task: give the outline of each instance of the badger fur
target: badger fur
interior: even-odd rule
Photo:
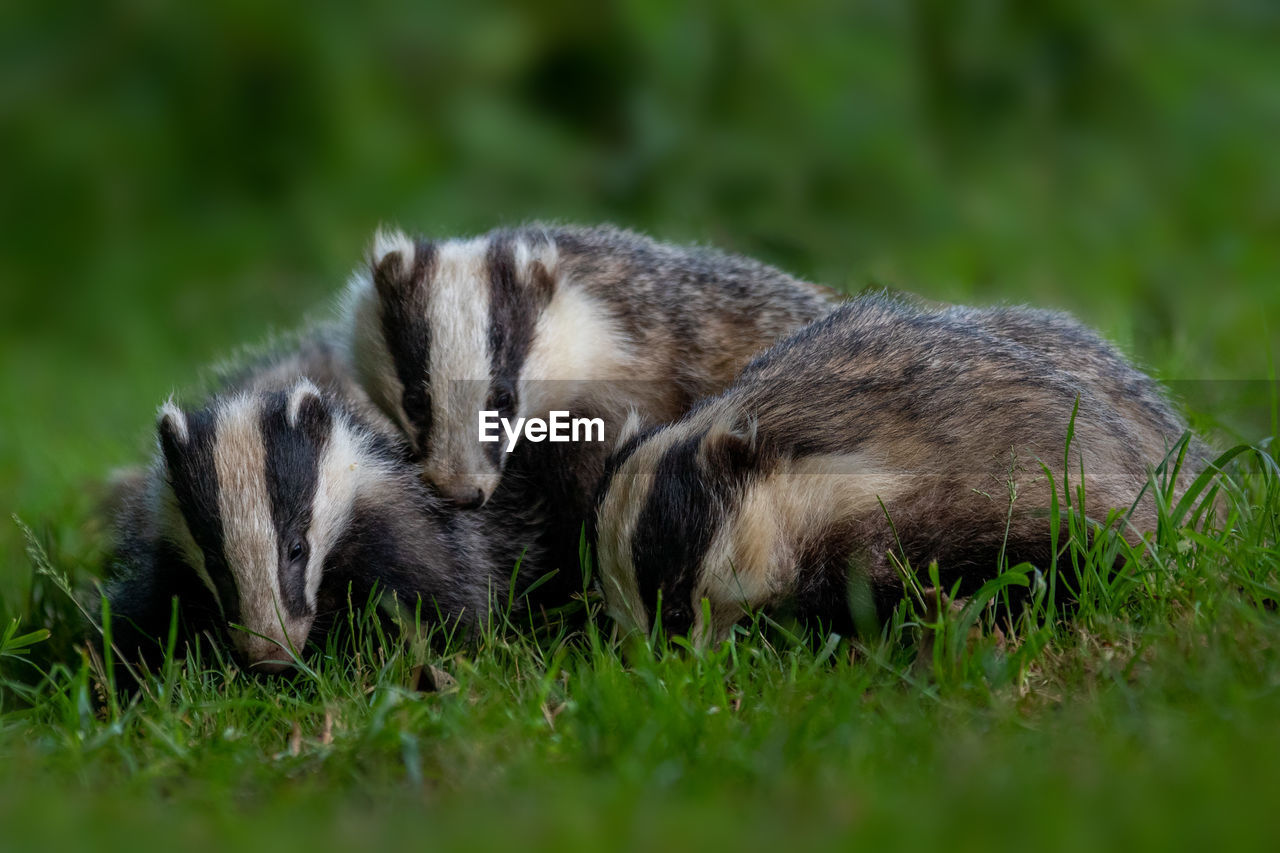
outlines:
[[[601,487],[595,536],[605,595],[612,613],[625,626],[647,629],[659,613],[664,629],[706,641],[722,637],[746,610],[786,603],[828,625],[851,627],[850,593],[869,588],[882,616],[902,594],[896,560],[920,570],[936,559],[948,586],[957,579],[970,587],[992,576],[1000,560],[1046,565],[1050,556],[1049,487],[1042,465],[1052,472],[1059,495],[1069,473],[1073,491],[1084,468],[1087,516],[1102,521],[1111,509],[1132,510],[1121,534],[1132,541],[1156,527],[1157,515],[1148,484],[1149,473],[1181,439],[1187,427],[1152,382],[1097,336],[1065,315],[1017,308],[928,310],[878,295],[857,299],[758,356],[727,391],[700,404],[678,423],[624,436]],[[1204,463],[1203,450],[1194,442],[1188,472]],[[1067,465],[1068,428],[1078,399]],[[710,624],[703,619],[701,600],[709,602]]]
[[[529,225],[472,238],[432,242],[389,231],[376,236],[367,268],[354,275],[345,302],[348,351],[355,373],[375,402],[404,430],[422,464],[425,478],[453,503],[467,508],[481,505],[497,488],[506,460],[502,444],[478,442],[478,413],[497,410],[502,417],[545,417],[552,409],[603,418],[607,436],[615,433],[630,408],[657,422],[673,420],[701,398],[724,388],[755,353],[832,308],[830,293],[760,263],[702,248],[670,246],[617,228]],[[568,458],[561,448],[543,468],[573,471],[563,499],[585,517],[608,449],[584,449]]]
[[[400,437],[347,379],[329,346],[318,343],[247,369],[198,408],[182,408],[169,401],[158,412],[158,453],[149,471],[127,484],[116,517],[118,575],[107,585],[117,644],[126,655],[154,656],[169,628],[172,600],[177,597],[183,631],[189,637],[206,631],[223,636],[254,669],[273,672],[286,667],[290,649],[301,651],[316,625],[324,625],[349,599],[362,603],[375,586],[411,608],[422,599],[424,617],[475,626],[489,613],[492,595],[506,595],[513,568],[522,566],[521,585],[541,566],[535,503],[501,494],[481,513],[454,513],[423,485]]]

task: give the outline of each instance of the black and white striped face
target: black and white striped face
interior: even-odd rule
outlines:
[[[169,485],[183,522],[172,534],[191,565],[219,603],[228,622],[246,629],[230,631],[237,649],[257,670],[276,671],[286,668],[290,649],[302,651],[316,615],[317,595],[326,558],[342,536],[361,482],[376,471],[362,438],[339,409],[331,405],[311,383],[303,380],[290,391],[229,396],[197,411],[185,412],[168,403],[160,410],[158,433]]]
[[[719,641],[745,613],[785,601],[800,590],[802,572],[831,546],[850,556],[857,550],[847,542],[850,520],[883,517],[884,507],[919,487],[922,475],[895,462],[895,452],[883,445],[825,452],[801,451],[759,428],[756,419],[706,405],[677,423],[628,437],[627,428],[607,466],[596,517],[595,538],[601,578],[611,615],[627,630],[648,631],[658,617],[666,634],[686,634],[699,644]],[[920,451],[910,447],[900,451],[901,458],[920,459]]]
[[[422,465],[424,478],[452,503],[469,508],[483,504],[497,487],[504,463],[504,442],[479,442],[478,422],[480,411],[493,411],[510,420],[536,412],[542,401],[524,380],[536,337],[545,337],[539,322],[555,291],[556,252],[552,241],[528,234],[496,234],[474,239],[437,242],[415,241],[395,231],[376,235],[369,274],[356,276],[349,291],[351,350],[356,372],[369,394],[403,429]]]
[[[739,521],[763,456],[751,436],[695,419],[628,437],[626,431],[606,470],[606,481],[597,510],[596,544],[603,584],[612,615],[625,629],[647,631],[659,615],[666,634],[689,634],[702,641],[712,639],[742,614],[741,604],[755,604],[765,591],[743,588],[754,583],[748,578],[731,577],[741,557],[767,571],[772,533],[767,527],[742,536]],[[704,626],[700,603],[704,597],[711,601],[713,624]],[[743,553],[744,546],[765,549],[757,558]],[[728,623],[720,624],[716,617],[728,614]]]

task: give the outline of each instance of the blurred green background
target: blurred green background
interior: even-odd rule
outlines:
[[[0,5],[0,506],[35,524],[64,565],[95,562],[91,486],[115,467],[144,459],[154,407],[211,361],[327,306],[379,222],[446,236],[530,218],[618,222],[669,239],[713,242],[849,291],[885,285],[944,300],[1023,301],[1072,309],[1192,398],[1266,385],[1280,323],[1280,15],[1275,2],[896,3],[544,3],[498,8],[485,4],[305,3],[62,2]],[[0,595],[20,596],[30,573],[16,528],[0,520]]]

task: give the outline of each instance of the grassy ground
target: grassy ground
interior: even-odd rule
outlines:
[[[82,658],[71,599],[37,565],[88,591],[101,567],[102,533],[93,520],[94,487],[112,468],[145,458],[154,406],[211,361],[325,306],[379,220],[449,235],[531,217],[618,221],[670,239],[715,241],[849,291],[888,285],[940,300],[1029,302],[1072,309],[1167,382],[1221,449],[1276,435],[1275,355],[1280,325],[1280,112],[1275,13],[1266,3],[1038,4],[1036,12],[993,4],[971,17],[929,1],[845,9],[803,1],[766,20],[727,0],[689,11],[652,4],[459,12],[374,3],[359,20],[319,5],[294,14],[241,4],[163,8],[147,4],[7,5],[0,12],[0,156],[7,165],[0,226],[0,630],[18,620],[0,662],[0,850],[80,843],[101,847],[446,843],[559,848],[888,844],[937,847],[1274,846],[1280,759],[1277,484],[1272,456],[1250,450],[1229,463],[1230,529],[1192,537],[1171,517],[1157,549],[1122,574],[1064,542],[1061,584],[1092,578],[1078,609],[1041,607],[1011,626],[992,613],[976,637],[949,620],[929,655],[908,615],[881,640],[791,642],[780,629],[745,634],[711,655],[617,648],[604,619],[568,636],[502,631],[445,655],[368,639],[357,655],[341,649],[296,683],[256,682],[220,664],[176,666],[133,703],[102,708],[92,665]],[[435,693],[414,690],[420,664],[449,674]],[[50,629],[20,660],[15,635]],[[10,511],[34,527],[36,560]]]
[[[1047,848],[1270,846],[1279,827],[1271,807],[1280,751],[1280,619],[1276,618],[1280,471],[1268,454],[1245,450],[1224,480],[1231,532],[1192,533],[1193,514],[1172,507],[1162,520],[1160,547],[1113,572],[1114,546],[1076,519],[1058,564],[1041,573],[1014,566],[1000,580],[1031,585],[1033,604],[1011,616],[997,591],[978,595],[965,610],[934,620],[911,597],[881,639],[792,638],[785,626],[759,624],[707,654],[660,642],[618,645],[602,618],[568,634],[495,625],[478,643],[431,652],[428,642],[395,641],[359,614],[355,637],[310,658],[308,671],[292,682],[255,680],[219,661],[171,661],[130,702],[102,704],[102,670],[91,661],[53,665],[33,680],[13,656],[3,727],[6,772],[0,806],[8,841],[22,848],[94,838],[136,850],[139,835],[211,850],[239,842],[309,845],[401,843],[417,836],[439,843],[563,849],[713,844],[752,848],[852,842],[971,847],[1033,843]],[[42,571],[57,574],[34,541],[33,558]],[[1056,606],[1067,589],[1079,603]]]

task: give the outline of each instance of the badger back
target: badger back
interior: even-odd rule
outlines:
[[[727,392],[703,402],[678,423],[626,441],[612,459],[598,514],[597,539],[606,598],[627,623],[645,626],[657,612],[656,595],[662,590],[664,623],[678,631],[696,623],[699,598],[710,598],[714,615],[742,612],[729,606],[738,599],[757,606],[806,589],[820,607],[843,609],[849,560],[859,553],[874,584],[901,589],[886,555],[891,549],[920,568],[932,561],[985,580],[1002,556],[1038,561],[1049,551],[1049,471],[1058,490],[1084,472],[1087,515],[1102,520],[1110,509],[1133,510],[1122,532],[1134,538],[1156,525],[1147,474],[1180,439],[1185,426],[1167,405],[1129,400],[1149,392],[1134,370],[1112,353],[1099,360],[1106,370],[1072,370],[1051,334],[1032,347],[990,329],[983,314],[962,322],[954,313],[929,311],[882,298],[864,298],[849,304],[756,358]]]
[[[944,312],[946,320],[960,325],[971,324],[1024,348],[1031,357],[1037,356],[1053,366],[1065,380],[1080,390],[1098,394],[1138,432],[1148,455],[1168,449],[1169,436],[1179,436],[1188,426],[1171,404],[1166,390],[1150,376],[1136,366],[1112,343],[1067,313],[1016,306],[985,309],[957,307]],[[1198,455],[1203,449],[1196,441],[1192,447]]]

